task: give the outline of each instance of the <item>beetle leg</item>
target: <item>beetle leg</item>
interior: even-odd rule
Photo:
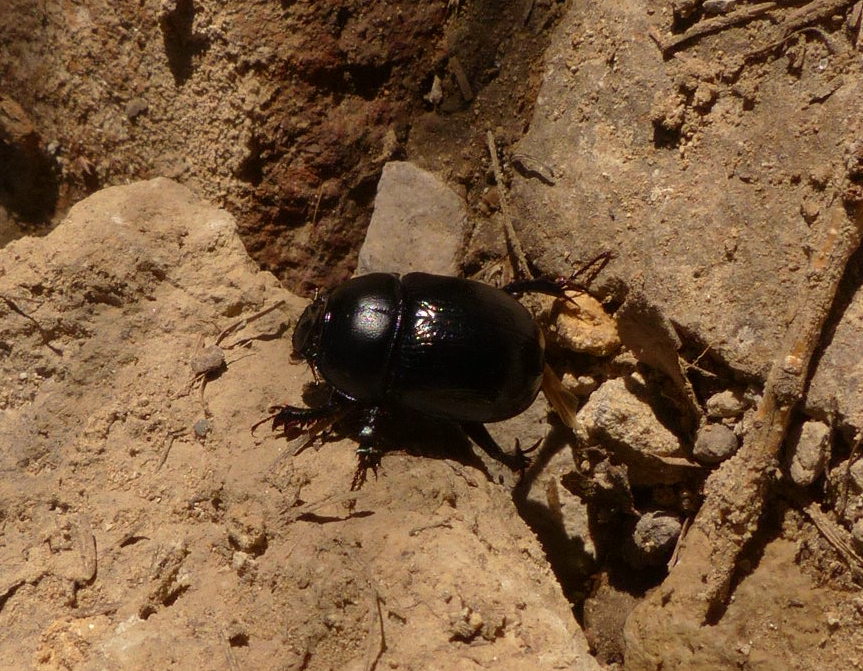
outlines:
[[[477,422],[466,422],[461,424],[462,428],[471,439],[492,458],[508,467],[514,472],[523,473],[531,463],[527,453],[533,451],[534,447],[526,451],[522,451],[517,440],[514,454],[509,454],[503,450],[489,433],[484,424]]]
[[[529,292],[540,293],[563,299],[570,300],[566,293],[568,291],[575,291],[584,292],[598,275],[606,266],[613,256],[612,252],[603,252],[576,270],[568,277],[545,277],[527,280],[518,280],[505,285],[502,290],[514,296]]]
[[[367,480],[367,472],[370,468],[376,477],[381,458],[381,451],[374,445],[376,424],[380,411],[380,407],[374,407],[368,410],[364,424],[358,435],[359,444],[356,451],[358,458],[358,462],[351,486],[351,491],[358,491]]]
[[[569,278],[563,277],[554,278],[546,277],[527,280],[521,280],[512,282],[503,287],[502,290],[511,295],[516,297],[524,293],[540,293],[559,298],[566,298],[566,289],[576,289],[575,285],[571,287]]]

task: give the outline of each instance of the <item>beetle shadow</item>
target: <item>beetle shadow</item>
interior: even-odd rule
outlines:
[[[407,410],[388,411],[381,419],[379,426],[379,446],[384,456],[388,453],[403,452],[412,456],[442,460],[450,460],[480,471],[489,482],[494,481],[494,477],[483,460],[478,454],[479,446],[475,445],[457,423],[448,420],[433,418]]]
[[[341,516],[333,515],[322,515],[312,512],[304,513],[295,519],[299,521],[304,521],[321,525],[336,522],[343,522],[348,520],[369,517],[375,514],[374,511],[369,510],[353,511]]]
[[[556,416],[550,416],[551,429],[541,444],[523,478],[513,492],[513,500],[520,516],[536,535],[542,546],[551,567],[566,597],[573,605],[575,616],[582,622],[581,609],[591,576],[595,570],[595,563],[582,538],[572,533],[561,510],[556,488],[550,492],[546,485],[544,490],[536,491],[537,486],[542,484],[542,475],[558,454],[565,453],[574,456],[579,447],[576,437]]]

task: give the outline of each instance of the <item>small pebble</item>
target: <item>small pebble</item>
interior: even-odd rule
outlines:
[[[133,98],[128,102],[126,104],[126,115],[129,119],[133,119],[144,113],[150,107],[146,100],[142,98]]]
[[[738,439],[732,430],[721,424],[708,424],[699,429],[693,450],[693,456],[702,463],[713,464],[721,462],[734,454],[738,448]]]
[[[730,390],[726,390],[710,397],[706,403],[706,408],[708,416],[712,418],[728,418],[741,416],[746,407],[746,402],[741,393]]]
[[[204,438],[212,429],[212,423],[207,419],[201,419],[195,423],[193,428],[196,436],[200,438]]]
[[[789,474],[793,482],[800,486],[807,486],[812,484],[824,471],[830,452],[831,440],[831,431],[829,426],[819,421],[807,421],[802,425],[790,450]]]
[[[576,376],[569,372],[565,372],[561,381],[565,389],[572,394],[579,397],[588,397],[598,386],[596,379],[591,376],[585,375]]]
[[[808,177],[811,184],[818,190],[823,190],[833,176],[833,168],[828,164],[822,164],[814,167],[811,170]]]
[[[606,442],[622,444],[641,453],[656,456],[682,456],[684,451],[677,437],[658,420],[651,406],[628,389],[625,381],[619,377],[605,381],[593,394],[577,413],[575,430],[580,439],[589,443]]]
[[[714,15],[727,13],[734,9],[740,0],[705,0],[702,5],[702,8],[705,13]]]
[[[236,571],[238,575],[243,576],[248,574],[256,569],[257,562],[245,552],[239,551],[235,551],[232,556],[232,568]]]
[[[442,81],[438,75],[434,75],[432,83],[429,92],[423,98],[431,104],[437,106],[443,99]]]
[[[462,250],[468,227],[467,207],[463,199],[440,177],[412,163],[403,161],[390,161],[384,165],[374,202],[374,208],[364,241],[359,250],[356,273],[385,272],[407,273],[417,271],[448,275],[456,275],[459,268]]]
[[[807,224],[813,223],[820,213],[820,208],[816,200],[810,199],[804,199],[801,204],[800,208],[800,212]]]
[[[190,363],[192,370],[195,375],[199,375],[215,371],[221,368],[225,362],[225,358],[224,351],[219,347],[214,345],[209,347],[203,348],[193,356]]]
[[[128,101],[125,108],[125,114],[130,120],[135,118],[142,114],[148,110],[148,104],[145,99],[138,97],[139,98],[134,98]]]
[[[549,338],[563,348],[576,352],[581,352],[600,357],[613,354],[621,347],[616,322],[607,313],[601,303],[590,295],[583,294],[569,294],[573,302],[565,301],[556,302],[554,312],[548,313],[548,318],[554,315],[554,320],[549,327],[548,332]]]
[[[629,562],[636,566],[643,565],[658,565],[666,562],[674,548],[682,528],[680,521],[673,515],[663,512],[651,512],[642,516],[636,524],[633,534],[632,539],[636,552],[631,554]]]

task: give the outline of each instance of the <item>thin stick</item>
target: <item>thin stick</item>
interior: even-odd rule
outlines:
[[[212,415],[207,404],[205,396],[205,390],[208,380],[208,376],[206,373],[201,375],[200,394],[200,402],[203,411],[206,418],[212,417]]]
[[[832,520],[814,503],[803,508],[803,512],[807,515],[822,535],[843,559],[856,579],[863,579],[863,558],[854,549],[850,534]]]
[[[783,35],[787,37],[792,33],[812,24],[823,20],[840,13],[848,7],[854,4],[857,0],[815,0],[790,13],[780,25]]]
[[[858,431],[855,436],[850,455],[846,462],[843,475],[840,484],[840,494],[836,511],[840,516],[844,515],[847,505],[849,488],[849,484],[851,476],[851,467],[856,460],[863,440],[863,431]]]
[[[836,49],[829,37],[824,31],[817,27],[813,26],[807,26],[785,34],[782,38],[764,46],[757,48],[746,53],[743,57],[746,61],[759,58],[765,54],[783,45],[789,40],[798,35],[809,32],[815,34],[823,43],[830,54],[836,54]]]
[[[523,249],[514,229],[506,195],[506,190],[503,176],[498,159],[496,142],[493,132],[489,130],[487,134],[487,142],[496,183],[498,187],[503,224],[509,248],[515,259],[515,269],[520,279],[531,279],[532,275]]]
[[[175,430],[167,432],[165,440],[166,443],[161,455],[158,463],[154,472],[158,472],[166,462],[172,446],[175,439],[183,434],[185,430]]]
[[[241,668],[238,663],[235,655],[234,655],[230,639],[224,627],[220,628],[220,634],[225,647],[224,648],[226,657],[231,671],[240,671]]]
[[[664,38],[656,30],[650,31],[650,36],[657,44],[664,55],[669,55],[690,41],[731,27],[749,22],[778,7],[777,2],[765,2],[746,7],[726,15],[700,21],[682,34],[671,38]],[[792,12],[780,23],[781,39],[749,52],[743,57],[748,60],[763,54],[781,45],[794,34],[806,29],[813,24],[840,13],[857,0],[814,0]],[[832,46],[827,38],[828,48],[832,50]]]
[[[14,302],[10,299],[4,296],[0,296],[0,300],[6,303],[7,307],[14,312],[27,319],[33,323],[43,339],[43,344],[56,354],[63,355],[63,350],[51,344],[51,335],[38,321],[22,309]]]
[[[317,221],[318,211],[322,196],[323,188],[323,184],[321,184],[318,189],[315,204],[311,221],[311,225],[314,226]]]
[[[463,97],[466,102],[470,102],[474,98],[474,94],[470,84],[470,82],[464,69],[459,60],[456,56],[452,56],[449,60],[449,67],[456,80]]]
[[[371,610],[371,614],[377,625],[379,634],[377,638],[369,649],[366,662],[365,671],[374,671],[382,655],[387,649],[381,605],[382,598],[372,584],[371,585],[373,602]]]
[[[75,583],[80,586],[90,584],[95,579],[97,571],[97,550],[96,541],[89,520],[84,516],[80,516],[76,525],[76,537],[78,549],[81,560],[81,568],[80,575],[76,578]]]
[[[766,2],[746,7],[731,13],[698,22],[682,34],[671,38],[664,38],[655,31],[650,33],[651,38],[655,41],[664,55],[668,55],[690,41],[712,33],[719,32],[730,27],[746,23],[755,19],[778,6],[776,2]]]
[[[753,429],[746,437],[738,454],[705,483],[706,500],[694,523],[692,532],[722,536],[735,541],[721,548],[715,541],[708,543],[715,555],[706,569],[706,595],[709,606],[725,600],[739,552],[752,535],[763,507],[765,487],[787,430],[792,410],[804,394],[811,359],[849,259],[859,246],[863,229],[863,211],[856,212],[853,220],[849,220],[841,204],[836,204],[828,211],[827,226],[823,240],[813,256],[807,278],[808,290],[789,326],[779,356],[774,362],[766,381],[764,395],[756,410]],[[735,522],[732,526],[723,523],[729,510],[734,514]]]
[[[341,492],[343,493],[329,495],[317,501],[315,501],[290,509],[286,515],[284,521],[290,523],[298,520],[302,517],[319,509],[325,506],[337,504],[347,501],[355,501],[363,496],[361,493],[354,491]]]
[[[667,563],[667,569],[670,571],[678,562],[679,554],[682,547],[692,521],[692,517],[688,516],[684,521],[672,554]]]

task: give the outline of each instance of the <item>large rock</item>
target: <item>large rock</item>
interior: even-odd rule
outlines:
[[[650,3],[634,1],[596,8],[590,3],[574,4],[558,27],[548,51],[545,75],[529,131],[514,150],[546,165],[556,174],[552,185],[528,172],[513,179],[513,202],[523,214],[515,219],[530,254],[547,273],[570,272],[574,259],[588,260],[604,250],[617,253],[605,274],[643,292],[675,324],[738,370],[764,376],[786,327],[788,311],[802,289],[812,228],[819,227],[845,173],[844,152],[860,133],[863,93],[853,78],[836,77],[836,67],[806,68],[791,84],[779,60],[771,66],[783,72],[770,77],[729,57],[742,51],[736,31],[725,31],[703,54],[696,47],[677,58],[664,59],[649,33],[666,30],[670,17]]]
[[[251,668],[363,668],[380,654],[378,668],[471,668],[476,664],[503,669],[597,668],[535,538],[517,516],[508,492],[470,465],[397,453],[385,456],[380,475],[357,494],[348,491],[356,460],[351,441],[334,442],[292,458],[286,441],[262,426],[254,437],[249,430],[273,402],[299,402],[307,367],[290,364],[287,330],[303,304],[251,262],[237,236],[232,217],[197,200],[185,187],[159,179],[100,191],[73,208],[67,220],[45,238],[16,240],[0,253],[0,371],[4,379],[0,420],[0,506],[4,520],[0,565],[0,656],[17,668],[56,669]],[[285,303],[221,341],[227,367],[216,356],[205,390],[192,389],[192,361],[200,371],[200,347],[212,346],[222,329],[279,302]]]

